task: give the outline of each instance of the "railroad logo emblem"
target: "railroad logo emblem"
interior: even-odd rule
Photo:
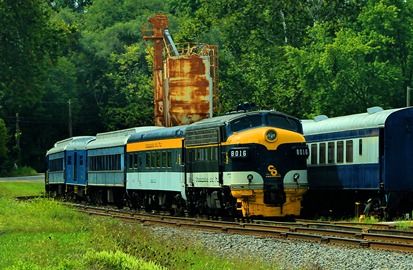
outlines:
[[[281,176],[278,172],[274,165],[269,165],[267,168],[272,177],[281,177]]]

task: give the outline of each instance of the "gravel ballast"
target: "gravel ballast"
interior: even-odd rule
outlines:
[[[251,236],[203,231],[188,229],[183,229],[158,226],[151,226],[147,228],[151,228],[157,235],[168,238],[175,237],[179,237],[200,243],[213,254],[217,256],[222,256],[239,260],[243,256],[249,256],[253,258],[259,258],[266,262],[272,262],[280,269],[317,269],[321,270],[334,269],[372,269],[388,270],[393,269],[397,270],[408,269],[413,269],[413,254],[365,248],[349,247],[341,245],[324,244],[304,241],[292,240],[276,238]]]

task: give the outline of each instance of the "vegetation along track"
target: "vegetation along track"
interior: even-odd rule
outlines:
[[[169,216],[134,212],[74,204],[71,205],[75,207],[80,211],[90,215],[105,216],[120,219],[127,222],[134,222],[149,225],[154,225],[169,226],[181,228],[188,228],[226,233],[271,237],[299,240],[312,241],[327,244],[338,244],[357,247],[389,250],[413,253],[413,230],[395,230],[394,225],[375,223],[344,223],[338,224],[309,221],[285,222],[278,222],[254,220],[242,221],[226,221],[196,218],[175,217]]]

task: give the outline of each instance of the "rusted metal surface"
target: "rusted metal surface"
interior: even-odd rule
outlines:
[[[212,80],[210,75],[209,58],[195,55],[189,56],[182,56],[169,58],[166,60],[165,87],[168,98],[167,103],[167,111],[169,112],[167,120],[171,126],[189,124],[207,118],[212,117]]]
[[[153,74],[154,72],[154,102],[155,126],[165,126],[163,122],[165,110],[164,109],[163,79],[163,59],[164,41],[163,43],[164,35],[164,30],[168,28],[168,20],[166,15],[159,14],[149,19],[150,25],[144,25],[142,31],[144,40],[153,40],[153,51],[152,55],[154,67]]]
[[[149,23],[144,25],[142,31],[144,40],[154,40],[154,50],[152,55],[154,63],[154,70],[162,70],[163,58],[163,46],[164,32],[168,27],[169,23],[166,15],[158,14],[153,17],[148,19]]]
[[[205,59],[209,58],[209,75],[211,78],[212,83],[212,87],[213,113],[218,115],[220,112],[219,89],[218,84],[219,80],[219,76],[218,53],[218,46],[216,45],[197,43],[189,42],[187,43],[179,43],[175,45],[171,49],[171,44],[166,47],[168,56],[171,57],[175,54],[175,49],[181,55],[192,55],[192,56],[196,55]]]
[[[154,42],[152,55],[154,63],[154,96],[155,118],[155,125],[160,126],[168,126],[186,125],[207,118],[212,117],[213,112],[219,112],[218,73],[217,46],[197,43],[188,43],[175,46],[168,30],[168,20],[166,15],[156,15],[148,20],[150,24],[143,26],[143,36],[144,40],[151,40]]]

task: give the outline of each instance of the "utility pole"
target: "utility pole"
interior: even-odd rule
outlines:
[[[16,147],[19,148],[20,148],[20,136],[21,132],[20,134],[19,123],[19,113],[16,113],[16,133],[15,131]]]
[[[20,164],[21,154],[20,146],[20,142],[21,132],[19,126],[19,113],[16,113],[16,129],[15,133],[16,145],[16,155],[15,159],[14,168],[16,169],[18,168],[18,164]]]
[[[68,105],[68,111],[69,109],[68,114],[69,114],[68,117],[69,133],[69,137],[72,137],[73,136],[72,125],[72,112],[71,105],[71,101],[69,98]]]

